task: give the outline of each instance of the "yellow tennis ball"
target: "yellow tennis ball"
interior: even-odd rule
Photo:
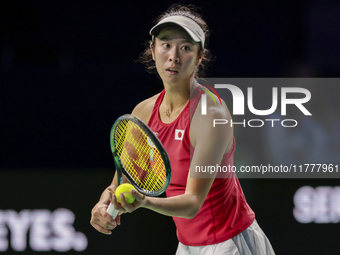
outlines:
[[[124,183],[120,185],[117,188],[115,193],[117,200],[118,203],[121,203],[120,196],[120,194],[124,193],[125,201],[129,204],[130,204],[134,203],[135,199],[135,197],[130,193],[132,189],[136,190],[135,189],[130,183]]]

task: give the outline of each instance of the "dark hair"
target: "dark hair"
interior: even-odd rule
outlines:
[[[201,63],[195,71],[194,76],[196,78],[203,77],[207,68],[213,60],[210,52],[207,48],[210,32],[208,27],[206,23],[200,14],[198,14],[197,7],[193,5],[186,5],[186,6],[179,4],[175,4],[171,6],[162,15],[158,16],[154,22],[154,26],[163,19],[170,16],[184,16],[189,18],[195,21],[202,29],[205,33],[205,42],[204,48],[200,47],[198,54],[202,56]],[[144,51],[140,54],[139,58],[139,62],[145,64],[147,71],[151,73],[156,73],[156,68],[154,60],[152,58],[152,52],[150,46],[154,47],[155,39],[151,40],[146,43],[146,47]]]

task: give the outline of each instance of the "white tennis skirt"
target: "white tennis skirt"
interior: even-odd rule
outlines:
[[[254,222],[245,230],[236,236],[226,241],[217,244],[204,246],[186,246],[179,242],[177,250],[176,255],[275,255],[274,251],[268,239],[262,230],[255,219]]]

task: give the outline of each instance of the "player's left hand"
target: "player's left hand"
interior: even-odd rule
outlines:
[[[146,196],[143,194],[142,194],[136,190],[132,189],[134,190],[131,190],[131,194],[135,197],[135,199],[134,203],[130,204],[127,203],[123,194],[120,195],[120,197],[121,203],[118,203],[117,200],[116,196],[113,194],[111,194],[111,199],[110,197],[111,202],[116,210],[118,210],[123,213],[131,213],[137,209],[144,206],[145,204]]]

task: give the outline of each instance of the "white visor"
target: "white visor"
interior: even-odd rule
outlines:
[[[174,24],[178,25],[184,29],[190,36],[195,42],[200,42],[202,46],[202,48],[204,48],[205,36],[205,34],[202,29],[196,22],[189,18],[182,16],[170,16],[163,19],[150,30],[150,35],[155,36],[157,32],[158,32],[164,27],[170,24]]]

